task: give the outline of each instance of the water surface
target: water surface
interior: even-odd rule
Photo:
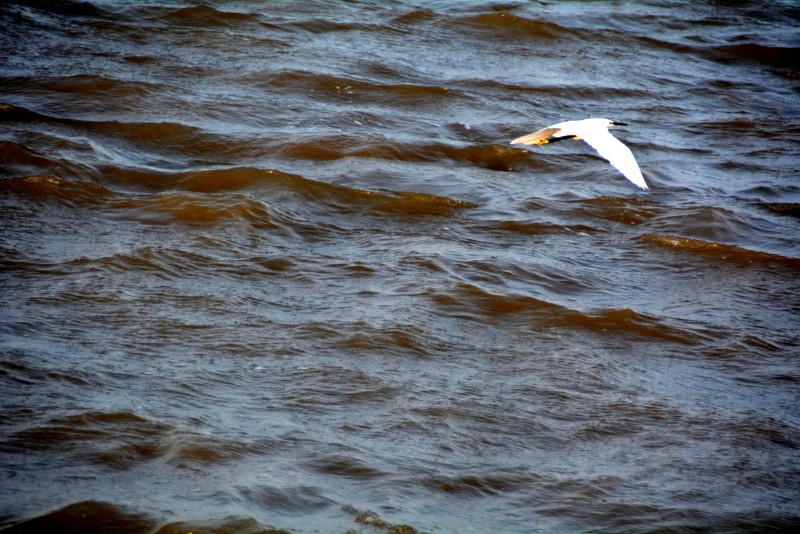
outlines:
[[[800,524],[800,220],[798,56],[800,11],[794,2],[465,2],[213,1],[205,3],[59,0],[0,4],[0,384],[0,525],[12,532],[570,532],[785,532]],[[557,121],[603,115],[630,125],[614,133],[634,151],[651,190],[640,191],[581,142],[524,149],[507,145],[511,139]]]

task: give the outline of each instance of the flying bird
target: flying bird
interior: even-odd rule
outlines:
[[[617,122],[604,118],[589,118],[589,119],[561,122],[515,139],[509,144],[540,145],[552,143],[569,139],[582,140],[594,148],[603,158],[607,160],[629,180],[642,189],[647,190],[648,186],[644,180],[639,167],[632,153],[628,147],[613,136],[607,129],[612,126],[627,126],[627,124]]]

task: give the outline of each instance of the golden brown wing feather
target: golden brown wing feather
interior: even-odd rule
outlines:
[[[560,131],[560,128],[547,127],[515,139],[509,144],[519,144],[528,145],[535,144],[539,145],[548,143],[548,139]]]

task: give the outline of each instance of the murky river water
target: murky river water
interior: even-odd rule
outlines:
[[[43,0],[0,4],[0,524],[14,532],[431,532],[778,532],[800,525],[800,92],[798,62],[800,9],[795,2],[521,1],[90,1]],[[596,116],[629,123],[614,134],[632,148],[651,190],[640,191],[580,141],[526,148],[508,146],[511,139],[555,122]]]

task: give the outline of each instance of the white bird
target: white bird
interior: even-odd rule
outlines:
[[[648,189],[635,158],[629,148],[613,136],[607,129],[612,126],[627,126],[627,124],[615,122],[605,118],[589,118],[589,119],[561,122],[515,139],[509,144],[541,145],[569,139],[582,140],[594,148],[602,157],[608,161],[633,183],[644,190]]]

